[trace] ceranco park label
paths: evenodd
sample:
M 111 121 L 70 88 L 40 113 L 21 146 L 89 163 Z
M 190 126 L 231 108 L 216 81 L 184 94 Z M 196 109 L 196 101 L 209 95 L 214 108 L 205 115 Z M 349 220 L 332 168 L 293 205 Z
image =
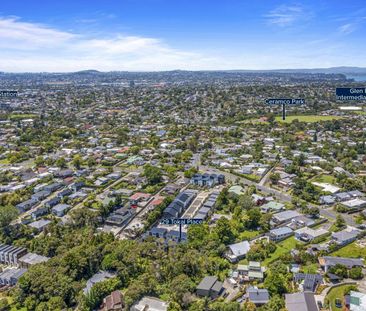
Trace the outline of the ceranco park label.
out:
M 336 88 L 336 99 L 339 100 L 366 100 L 366 88 L 364 87 L 355 87 L 353 88 Z
M 301 105 L 305 104 L 305 99 L 299 98 L 295 99 L 281 98 L 271 98 L 266 100 L 266 104 L 271 105 Z
M 265 101 L 267 105 L 282 105 L 282 120 L 285 120 L 286 118 L 286 106 L 289 105 L 304 105 L 305 103 L 305 99 L 301 98 L 294 98 L 296 99 L 288 98 L 270 98 Z

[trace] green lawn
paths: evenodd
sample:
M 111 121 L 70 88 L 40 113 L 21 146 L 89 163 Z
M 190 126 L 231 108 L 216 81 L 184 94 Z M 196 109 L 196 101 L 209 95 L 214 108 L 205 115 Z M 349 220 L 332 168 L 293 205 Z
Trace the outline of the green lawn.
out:
M 322 174 L 317 176 L 316 176 L 310 181 L 322 183 L 334 184 L 336 179 L 335 177 L 331 175 Z
M 340 119 L 343 117 L 337 116 L 332 116 L 304 115 L 297 115 L 293 116 L 286 116 L 286 120 L 282 120 L 282 117 L 277 115 L 276 120 L 278 122 L 290 123 L 296 119 L 297 119 L 301 122 L 314 123 L 314 122 L 325 121 Z
M 247 230 L 242 232 L 241 232 L 238 239 L 241 241 L 244 240 L 250 240 L 254 238 L 258 235 L 259 235 L 259 231 L 251 231 Z
M 314 263 L 308 265 L 304 265 L 302 266 L 304 273 L 315 274 L 317 273 L 318 269 L 318 264 Z
M 271 256 L 267 258 L 263 261 L 263 266 L 267 266 L 272 262 L 276 260 L 283 255 L 290 252 L 290 251 L 296 247 L 296 245 L 298 242 L 298 241 L 294 239 L 296 238 L 293 236 L 281 242 L 276 244 L 277 246 L 277 248 L 275 252 L 271 254 Z
M 366 111 L 362 111 L 364 110 L 360 111 L 351 111 L 354 113 L 360 115 L 366 115 Z
M 36 114 L 11 114 L 10 116 L 9 114 L 9 119 L 14 121 L 26 119 L 31 119 L 36 118 L 39 116 Z
M 335 287 L 330 290 L 327 295 L 325 299 L 328 299 L 331 309 L 331 311 L 335 311 L 342 310 L 341 308 L 337 308 L 335 305 L 335 301 L 338 297 L 343 303 L 344 296 L 350 289 L 354 288 L 354 285 L 340 285 L 342 286 Z
M 9 161 L 6 159 L 1 159 L 0 162 L 0 164 L 9 164 Z
M 344 257 L 355 258 L 359 258 L 361 257 L 366 259 L 366 248 L 358 247 L 360 246 L 356 245 L 356 242 L 352 242 L 354 243 L 349 244 L 342 248 L 330 254 L 333 256 Z

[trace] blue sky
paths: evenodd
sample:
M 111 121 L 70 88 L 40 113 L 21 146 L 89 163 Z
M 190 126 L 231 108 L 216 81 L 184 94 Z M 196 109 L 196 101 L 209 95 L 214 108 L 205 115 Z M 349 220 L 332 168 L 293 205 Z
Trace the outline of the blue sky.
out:
M 59 1 L 25 0 L 3 0 L 0 9 L 0 71 L 22 72 L 27 71 L 71 71 L 87 69 L 110 70 L 161 70 L 184 69 L 194 70 L 207 69 L 252 69 L 307 68 L 341 66 L 366 66 L 366 59 L 364 34 L 366 27 L 366 3 L 361 0 L 330 0 L 286 1 L 264 0 L 186 0 L 182 1 L 174 0 L 65 0 Z

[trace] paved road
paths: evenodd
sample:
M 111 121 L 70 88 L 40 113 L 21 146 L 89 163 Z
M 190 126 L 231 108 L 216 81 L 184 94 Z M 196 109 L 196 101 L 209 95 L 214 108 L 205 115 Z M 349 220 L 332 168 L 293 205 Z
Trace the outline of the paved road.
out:
M 292 196 L 275 189 L 269 187 L 264 185 L 266 180 L 264 180 L 270 176 L 271 170 L 265 175 L 260 183 L 253 182 L 243 177 L 240 177 L 234 174 L 218 169 L 208 166 L 202 165 L 198 167 L 204 171 L 211 172 L 219 174 L 223 174 L 227 180 L 234 183 L 239 182 L 249 186 L 253 185 L 256 186 L 256 189 L 268 195 L 271 195 L 275 197 L 279 200 L 285 202 L 292 202 Z M 320 207 L 320 215 L 329 219 L 335 221 L 338 213 L 334 211 L 332 207 L 328 208 L 324 208 Z M 352 226 L 356 226 L 355 222 L 352 215 L 342 214 L 342 217 L 346 220 L 347 225 Z M 197 166 L 201 163 L 199 154 L 194 154 L 194 162 Z M 312 204 L 308 203 L 311 206 L 317 206 Z
M 338 213 L 334 211 L 332 207 L 328 208 L 326 208 L 320 209 L 320 215 L 331 219 L 335 221 L 338 214 Z M 352 215 L 346 214 L 341 214 L 344 219 L 349 226 L 353 226 L 353 227 L 357 225 L 354 220 Z
M 257 190 L 276 197 L 278 199 L 285 202 L 291 202 L 293 198 L 289 195 L 275 189 L 271 188 L 270 187 L 261 185 L 257 183 L 231 173 L 207 166 L 200 166 L 200 169 L 205 171 L 224 175 L 226 179 L 234 183 L 238 181 L 243 184 L 249 186 L 256 186 Z

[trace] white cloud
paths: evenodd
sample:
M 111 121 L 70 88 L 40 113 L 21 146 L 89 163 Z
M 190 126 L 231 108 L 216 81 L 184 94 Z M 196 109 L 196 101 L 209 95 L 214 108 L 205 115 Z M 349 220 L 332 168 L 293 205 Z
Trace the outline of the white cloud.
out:
M 33 49 L 45 47 L 56 46 L 67 42 L 76 37 L 74 34 L 57 30 L 41 25 L 23 22 L 16 18 L 12 17 L 10 18 L 0 18 L 0 42 L 1 46 L 16 49 Z
M 268 13 L 265 17 L 267 19 L 268 23 L 274 25 L 278 26 L 283 27 L 289 26 L 300 20 L 304 19 L 307 15 L 303 7 L 299 5 L 281 5 Z
M 196 69 L 207 66 L 211 63 L 216 59 L 205 57 L 198 52 L 183 51 L 172 48 L 159 39 L 137 36 L 126 36 L 119 34 L 107 37 L 95 37 L 58 30 L 44 25 L 23 22 L 16 18 L 0 18 L 0 59 L 2 59 L 0 70 L 9 71 L 71 71 L 91 68 L 101 70 L 164 70 L 182 68 Z
M 17 72 L 38 72 L 43 71 L 66 72 L 89 69 L 95 69 L 103 71 L 121 70 L 138 71 L 151 71 L 180 69 L 187 70 L 261 69 L 296 68 L 321 67 L 347 65 L 357 66 L 366 64 L 366 56 L 360 55 L 358 47 L 352 50 L 348 47 L 346 42 L 328 38 L 314 36 L 312 40 L 307 43 L 299 38 L 294 38 L 291 42 L 287 40 L 279 41 L 274 45 L 266 40 L 235 42 L 231 45 L 221 49 L 215 48 L 215 43 L 207 46 L 205 52 L 179 49 L 174 48 L 162 40 L 157 38 L 117 34 L 110 34 L 102 36 L 89 33 L 77 33 L 53 28 L 46 25 L 25 22 L 16 17 L 0 18 L 0 71 Z M 281 26 L 288 25 L 295 22 L 296 18 L 277 11 L 272 17 L 274 24 Z M 289 11 L 299 13 L 303 10 L 294 8 Z
M 338 31 L 343 34 L 349 34 L 355 31 L 357 27 L 357 25 L 352 23 L 348 23 L 343 25 L 338 28 Z

